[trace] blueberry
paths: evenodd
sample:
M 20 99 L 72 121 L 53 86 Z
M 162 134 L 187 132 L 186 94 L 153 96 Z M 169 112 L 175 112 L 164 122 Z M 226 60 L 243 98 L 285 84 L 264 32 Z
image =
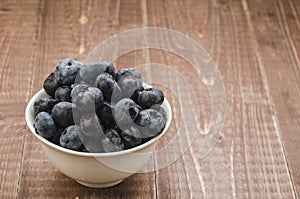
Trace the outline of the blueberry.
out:
M 72 112 L 73 116 L 74 124 L 79 125 L 80 125 L 80 120 L 81 118 L 85 113 L 78 110 L 75 104 L 72 104 L 73 108 L 72 106 Z
M 117 101 L 122 97 L 122 92 L 119 86 L 115 81 L 112 76 L 108 73 L 101 73 L 96 79 L 95 83 L 96 87 L 100 89 L 102 92 L 105 100 L 110 101 L 116 102 Z
M 140 88 L 142 86 L 142 82 L 141 82 L 134 77 L 132 76 L 122 76 L 117 82 L 122 91 L 123 97 L 124 98 L 128 98 L 132 96 L 136 90 Z
M 52 113 L 53 117 L 58 124 L 63 127 L 70 126 L 68 125 L 74 124 L 72 113 L 72 103 L 68 102 L 58 102 L 52 109 Z
M 166 119 L 167 119 L 167 113 L 163 107 L 158 104 L 154 104 L 156 105 L 151 106 L 151 109 L 153 109 L 157 111 Z
M 41 112 L 49 112 L 50 114 L 51 110 L 56 103 L 58 103 L 58 101 L 54 99 L 50 98 L 42 98 L 35 101 L 34 106 L 34 111 L 35 115 L 36 115 Z
M 105 135 L 101 124 L 96 114 L 90 113 L 86 113 L 88 114 L 83 115 L 80 121 L 80 123 L 82 134 L 80 138 L 81 138 L 86 149 L 90 152 L 103 152 L 103 149 L 101 143 L 101 139 L 102 141 L 105 137 Z
M 84 145 L 83 143 L 82 145 L 78 150 L 78 151 L 83 152 L 89 152 Z
M 95 83 L 91 83 L 84 80 L 79 81 L 81 82 L 77 82 L 73 85 L 75 86 L 79 84 L 81 84 L 85 85 L 89 87 L 97 87 L 93 84 Z
M 103 150 L 101 142 L 105 137 L 103 129 L 99 119 L 97 115 L 92 113 L 86 113 L 81 117 L 80 124 L 81 129 L 82 133 L 80 137 L 85 147 L 89 152 L 98 153 L 103 152 Z
M 137 104 L 138 104 L 144 109 L 148 109 L 152 106 L 156 104 L 162 104 L 164 100 L 164 95 L 162 91 L 156 88 L 148 88 L 138 93 Z
M 80 84 L 77 84 L 72 88 L 71 93 L 71 97 L 73 102 L 76 101 L 78 96 L 80 92 L 83 92 L 89 88 L 87 87 L 91 87 L 89 85 L 82 83 L 78 83 Z
M 135 122 L 133 122 L 139 113 L 141 108 L 132 100 L 128 98 L 124 98 L 117 103 L 114 108 L 114 117 L 118 127 L 122 129 L 127 126 L 134 123 Z
M 92 113 L 86 113 L 81 117 L 80 124 L 82 132 L 85 136 L 94 136 L 103 137 L 104 135 L 103 129 L 100 121 L 97 115 Z
M 143 86 L 140 86 L 139 88 L 135 90 L 130 98 L 137 103 L 138 96 L 140 92 L 144 90 Z
M 75 104 L 76 104 L 77 109 L 82 112 L 96 112 L 96 109 L 100 107 L 103 103 L 103 96 L 102 92 L 98 88 L 92 87 L 86 87 L 78 90 L 80 91 L 78 92 L 76 97 L 72 98 L 72 102 Z M 76 95 L 72 92 L 71 95 L 74 96 Z M 74 87 L 73 91 L 75 89 Z
M 142 136 L 138 128 L 134 127 L 135 126 L 130 126 L 130 127 L 125 129 L 121 132 L 121 136 L 123 140 L 124 145 L 126 149 L 132 148 L 141 144 L 142 142 Z
M 110 74 L 114 77 L 115 77 L 115 69 L 112 63 L 107 61 L 99 61 L 101 62 L 88 63 L 83 65 L 79 72 L 80 77 L 85 81 L 92 83 L 95 83 L 95 81 L 98 75 L 104 72 L 106 72 Z
M 116 74 L 116 77 L 115 78 L 117 82 L 122 78 L 127 77 L 129 76 L 134 78 L 134 79 L 139 82 L 137 83 L 141 85 L 143 81 L 142 80 L 141 74 L 135 69 L 133 68 L 124 68 L 120 69 Z
M 80 136 L 80 138 L 83 144 L 84 148 L 84 149 L 86 152 L 97 153 L 101 153 L 106 152 L 103 150 L 102 141 L 102 136 L 101 138 L 93 136 L 87 136 L 81 133 Z
M 95 87 L 94 82 L 89 82 L 81 78 L 80 74 L 79 76 L 79 71 L 78 73 L 75 80 L 74 84 L 70 85 L 74 87 L 75 86 L 79 84 L 84 84 L 90 87 L 94 87 L 94 85 Z M 81 66 L 84 67 L 84 66 L 85 65 Z
M 108 67 L 106 68 L 105 72 L 111 74 L 114 79 L 115 79 L 116 73 L 115 72 L 115 68 L 113 64 L 111 62 L 107 61 L 102 61 L 102 63 Z
M 61 128 L 63 129 L 60 129 L 55 133 L 51 139 L 51 142 L 57 145 L 60 145 L 60 137 L 63 132 L 65 129 L 66 128 Z
M 119 134 L 119 129 L 115 128 L 110 128 L 112 129 L 107 129 L 105 132 L 105 137 L 112 141 L 116 143 L 120 141 L 117 140 L 121 139 L 120 135 Z M 117 141 L 113 141 L 116 139 Z
M 54 97 L 55 97 L 55 92 L 58 87 L 62 85 L 57 81 L 57 80 L 54 73 L 51 73 L 45 80 L 43 84 L 43 87 L 45 91 L 49 96 Z
M 153 109 L 147 109 L 139 112 L 139 114 L 136 119 L 135 122 L 139 127 L 138 127 L 140 131 L 143 135 L 145 137 L 151 137 L 156 135 L 162 132 L 166 122 L 166 120 L 160 113 Z
M 116 125 L 113 114 L 113 107 L 109 102 L 105 101 L 96 111 L 96 112 L 98 116 L 101 121 L 104 128 L 104 129 L 108 129 L 113 127 L 116 126 Z
M 78 150 L 81 147 L 82 143 L 82 142 L 79 136 L 81 133 L 80 127 L 76 125 L 72 125 L 68 127 L 67 127 L 61 135 L 60 138 L 60 145 L 65 148 L 74 150 Z
M 143 138 L 142 139 L 142 144 L 147 142 L 154 138 L 156 136 L 151 136 Z
M 55 77 L 58 81 L 60 83 L 64 85 L 70 85 L 74 83 L 78 72 L 82 66 L 82 64 L 80 61 L 70 58 L 66 58 L 62 60 L 61 60 L 56 67 L 55 72 Z
M 104 152 L 113 152 L 120 151 L 124 149 L 124 144 L 116 129 L 109 129 L 105 131 L 106 138 L 101 141 Z
M 51 138 L 56 132 L 57 131 L 55 123 L 53 119 L 49 113 L 45 112 L 41 112 L 35 117 L 34 126 L 36 133 L 47 139 Z
M 71 87 L 69 86 L 63 85 L 65 86 L 58 87 L 55 92 L 55 99 L 57 99 L 59 101 L 64 101 L 71 102 Z

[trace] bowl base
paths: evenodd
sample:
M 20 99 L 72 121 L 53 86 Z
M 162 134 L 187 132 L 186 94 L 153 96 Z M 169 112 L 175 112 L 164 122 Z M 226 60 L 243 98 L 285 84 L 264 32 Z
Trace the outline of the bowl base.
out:
M 80 181 L 76 181 L 78 180 L 75 181 L 82 185 L 87 187 L 94 188 L 106 188 L 114 186 L 122 182 L 124 180 L 113 181 L 115 182 L 103 183 L 88 183 Z

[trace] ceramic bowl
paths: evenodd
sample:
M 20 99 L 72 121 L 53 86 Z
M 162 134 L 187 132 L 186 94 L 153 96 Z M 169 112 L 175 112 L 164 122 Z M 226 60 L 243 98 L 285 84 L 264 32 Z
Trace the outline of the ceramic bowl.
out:
M 170 125 L 172 118 L 172 114 L 170 105 L 167 99 L 165 99 L 162 105 L 165 109 L 167 113 L 167 120 L 165 128 L 161 134 L 147 142 L 139 146 L 129 149 L 121 151 L 108 153 L 91 153 L 74 151 L 59 146 L 36 134 L 33 126 L 34 120 L 34 103 L 37 99 L 49 97 L 43 89 L 42 89 L 33 96 L 28 103 L 26 108 L 25 115 L 27 125 L 33 135 L 39 142 L 44 153 L 51 163 L 60 171 L 67 176 L 75 180 L 84 186 L 96 188 L 103 188 L 113 186 L 123 181 L 124 179 L 137 172 L 141 169 L 151 156 L 155 148 L 157 142 L 166 132 Z

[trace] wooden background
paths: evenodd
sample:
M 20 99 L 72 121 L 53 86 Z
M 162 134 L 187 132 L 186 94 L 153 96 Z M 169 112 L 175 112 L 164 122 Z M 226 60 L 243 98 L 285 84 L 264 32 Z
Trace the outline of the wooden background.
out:
M 297 198 L 300 193 L 300 102 L 300 60 L 300 0 L 198 0 L 187 1 L 171 0 L 129 0 L 125 1 L 59 0 L 0 0 L 0 198 L 7 198 L 235 198 Z M 100 190 L 83 187 L 59 172 L 47 161 L 39 145 L 27 128 L 24 119 L 24 112 L 26 104 L 33 94 L 41 88 L 43 80 L 52 71 L 59 60 L 65 57 L 72 57 L 83 60 L 97 44 L 111 35 L 128 29 L 147 26 L 170 28 L 186 34 L 203 45 L 218 65 L 225 85 L 227 98 L 227 111 L 225 124 L 220 139 L 212 153 L 204 159 L 198 159 L 200 142 L 196 140 L 184 155 L 174 163 L 158 171 L 133 175 L 114 188 Z M 200 124 L 208 123 L 209 114 L 209 103 L 204 99 L 207 94 L 205 86 L 192 78 L 194 73 L 188 63 L 173 55 L 157 50 L 151 50 L 147 55 L 151 62 L 162 63 L 173 67 L 185 76 L 194 87 L 199 88 L 196 94 L 201 99 L 201 91 L 204 97 L 202 103 Z M 123 56 L 114 63 L 119 67 L 145 64 L 145 51 L 135 51 Z M 179 119 L 175 117 L 169 132 L 176 131 Z M 198 134 L 205 127 L 200 125 Z M 176 108 L 176 100 L 171 104 Z

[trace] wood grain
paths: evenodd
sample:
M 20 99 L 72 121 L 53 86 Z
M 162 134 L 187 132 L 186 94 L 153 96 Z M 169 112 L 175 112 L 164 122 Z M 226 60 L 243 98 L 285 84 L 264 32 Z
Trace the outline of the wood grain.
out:
M 158 12 L 156 8 L 166 6 L 170 8 L 159 13 L 164 17 L 159 23 L 177 15 L 177 20 L 168 20 L 168 24 L 163 24 L 166 27 L 190 33 L 190 27 L 184 24 L 197 24 L 205 29 L 198 31 L 203 34 L 189 34 L 195 39 L 205 46 L 217 62 L 223 76 L 228 99 L 228 106 L 227 118 L 223 132 L 222 140 L 211 154 L 205 160 L 199 160 L 193 156 L 199 151 L 200 143 L 195 141 L 190 149 L 190 153 L 186 153 L 178 163 L 158 172 L 158 181 L 162 182 L 167 176 L 173 176 L 169 180 L 170 192 L 166 192 L 158 186 L 158 195 L 162 198 L 178 196 L 179 197 L 189 196 L 215 198 L 267 198 L 294 197 L 292 185 L 281 144 L 279 132 L 273 118 L 273 108 L 268 100 L 269 94 L 262 76 L 262 72 L 253 47 L 253 41 L 249 35 L 250 28 L 247 24 L 247 16 L 243 8 L 243 4 L 238 2 L 215 2 L 208 6 L 202 5 L 210 10 L 204 11 L 209 13 L 212 19 L 206 22 L 204 13 L 202 18 L 195 20 L 186 16 L 192 15 L 193 9 L 197 7 L 192 4 L 184 4 L 178 1 L 173 1 L 166 4 L 156 4 L 152 10 Z M 176 67 L 188 68 L 188 66 L 176 63 L 173 58 L 165 58 L 167 64 Z M 187 183 L 193 174 L 199 177 L 193 180 L 193 186 Z M 178 168 L 189 168 L 184 171 L 178 172 L 186 175 L 176 176 Z M 192 191 L 194 187 L 202 187 L 196 191 Z M 155 22 L 149 26 L 158 26 Z M 201 20 L 204 24 L 196 23 Z M 164 55 L 159 61 L 168 56 Z M 154 59 L 159 56 L 155 54 Z M 183 16 L 181 20 L 179 16 Z
M 269 81 L 268 86 L 272 99 L 272 103 L 276 110 L 274 117 L 278 123 L 278 127 L 280 131 L 286 157 L 289 167 L 293 183 L 299 197 L 300 195 L 300 176 L 299 167 L 300 163 L 299 156 L 295 151 L 298 151 L 300 138 L 298 133 L 300 124 L 299 117 L 299 92 L 297 91 L 299 88 L 299 53 L 300 47 L 298 34 L 299 32 L 299 11 L 300 7 L 298 1 L 282 2 L 284 1 L 278 1 L 274 3 L 261 4 L 260 8 L 260 19 L 251 17 L 251 23 L 255 24 L 254 33 L 258 41 L 258 55 L 265 70 L 264 72 Z M 249 12 L 253 13 L 253 15 L 256 15 L 256 9 L 249 3 Z
M 0 1 L 0 137 L 0 198 L 7 198 L 297 198 L 300 194 L 299 145 L 300 138 L 298 133 L 300 125 L 299 114 L 299 71 L 300 41 L 299 37 L 300 21 L 300 3 L 296 0 L 257 0 L 253 1 L 215 0 L 186 1 L 174 0 L 157 1 L 135 0 L 126 1 L 116 0 L 83 0 L 47 1 L 43 0 L 13 1 Z M 93 189 L 84 187 L 60 173 L 46 159 L 37 141 L 25 127 L 24 112 L 27 101 L 40 88 L 45 77 L 52 71 L 59 60 L 65 57 L 72 57 L 83 60 L 97 44 L 112 35 L 128 29 L 148 26 L 170 28 L 184 33 L 199 43 L 206 49 L 218 66 L 225 86 L 227 99 L 227 112 L 224 128 L 215 148 L 205 159 L 199 159 L 199 152 L 211 117 L 211 104 L 208 90 L 193 66 L 181 57 L 157 49 L 133 51 L 122 56 L 114 62 L 117 68 L 139 66 L 148 62 L 163 64 L 178 72 L 182 79 L 169 72 L 157 71 L 154 66 L 148 70 L 147 78 L 156 77 L 164 80 L 169 87 L 161 85 L 172 105 L 174 116 L 170 130 L 157 147 L 161 148 L 166 144 L 173 143 L 175 147 L 167 154 L 158 154 L 147 164 L 148 168 L 157 168 L 162 159 L 169 160 L 175 159 L 170 165 L 154 172 L 135 174 L 117 186 L 109 189 Z M 189 106 L 190 115 L 199 115 L 198 121 L 192 120 L 188 122 L 199 123 L 195 137 L 188 137 L 189 123 L 181 123 L 180 100 Z M 184 79 L 195 93 L 187 93 L 182 83 Z M 177 38 L 165 37 L 159 39 L 167 43 Z M 172 133 L 180 132 L 182 137 L 173 140 Z M 178 151 L 184 152 L 180 158 L 175 155 Z M 185 151 L 186 144 L 192 145 Z M 198 104 L 193 104 L 196 97 Z
M 38 21 L 35 17 L 35 13 L 38 9 L 38 1 L 32 1 L 30 5 L 25 2 L 5 1 L 0 1 L 0 16 L 1 24 L 0 33 L 1 37 L 0 44 L 0 57 L 1 61 L 0 74 L 0 134 L 1 138 L 0 143 L 0 194 L 1 198 L 15 198 L 19 190 L 19 185 L 20 175 L 22 168 L 23 148 L 25 137 L 25 128 L 24 115 L 25 105 L 30 96 L 32 87 L 33 67 L 36 51 L 36 32 Z M 27 8 L 27 12 L 23 11 Z

